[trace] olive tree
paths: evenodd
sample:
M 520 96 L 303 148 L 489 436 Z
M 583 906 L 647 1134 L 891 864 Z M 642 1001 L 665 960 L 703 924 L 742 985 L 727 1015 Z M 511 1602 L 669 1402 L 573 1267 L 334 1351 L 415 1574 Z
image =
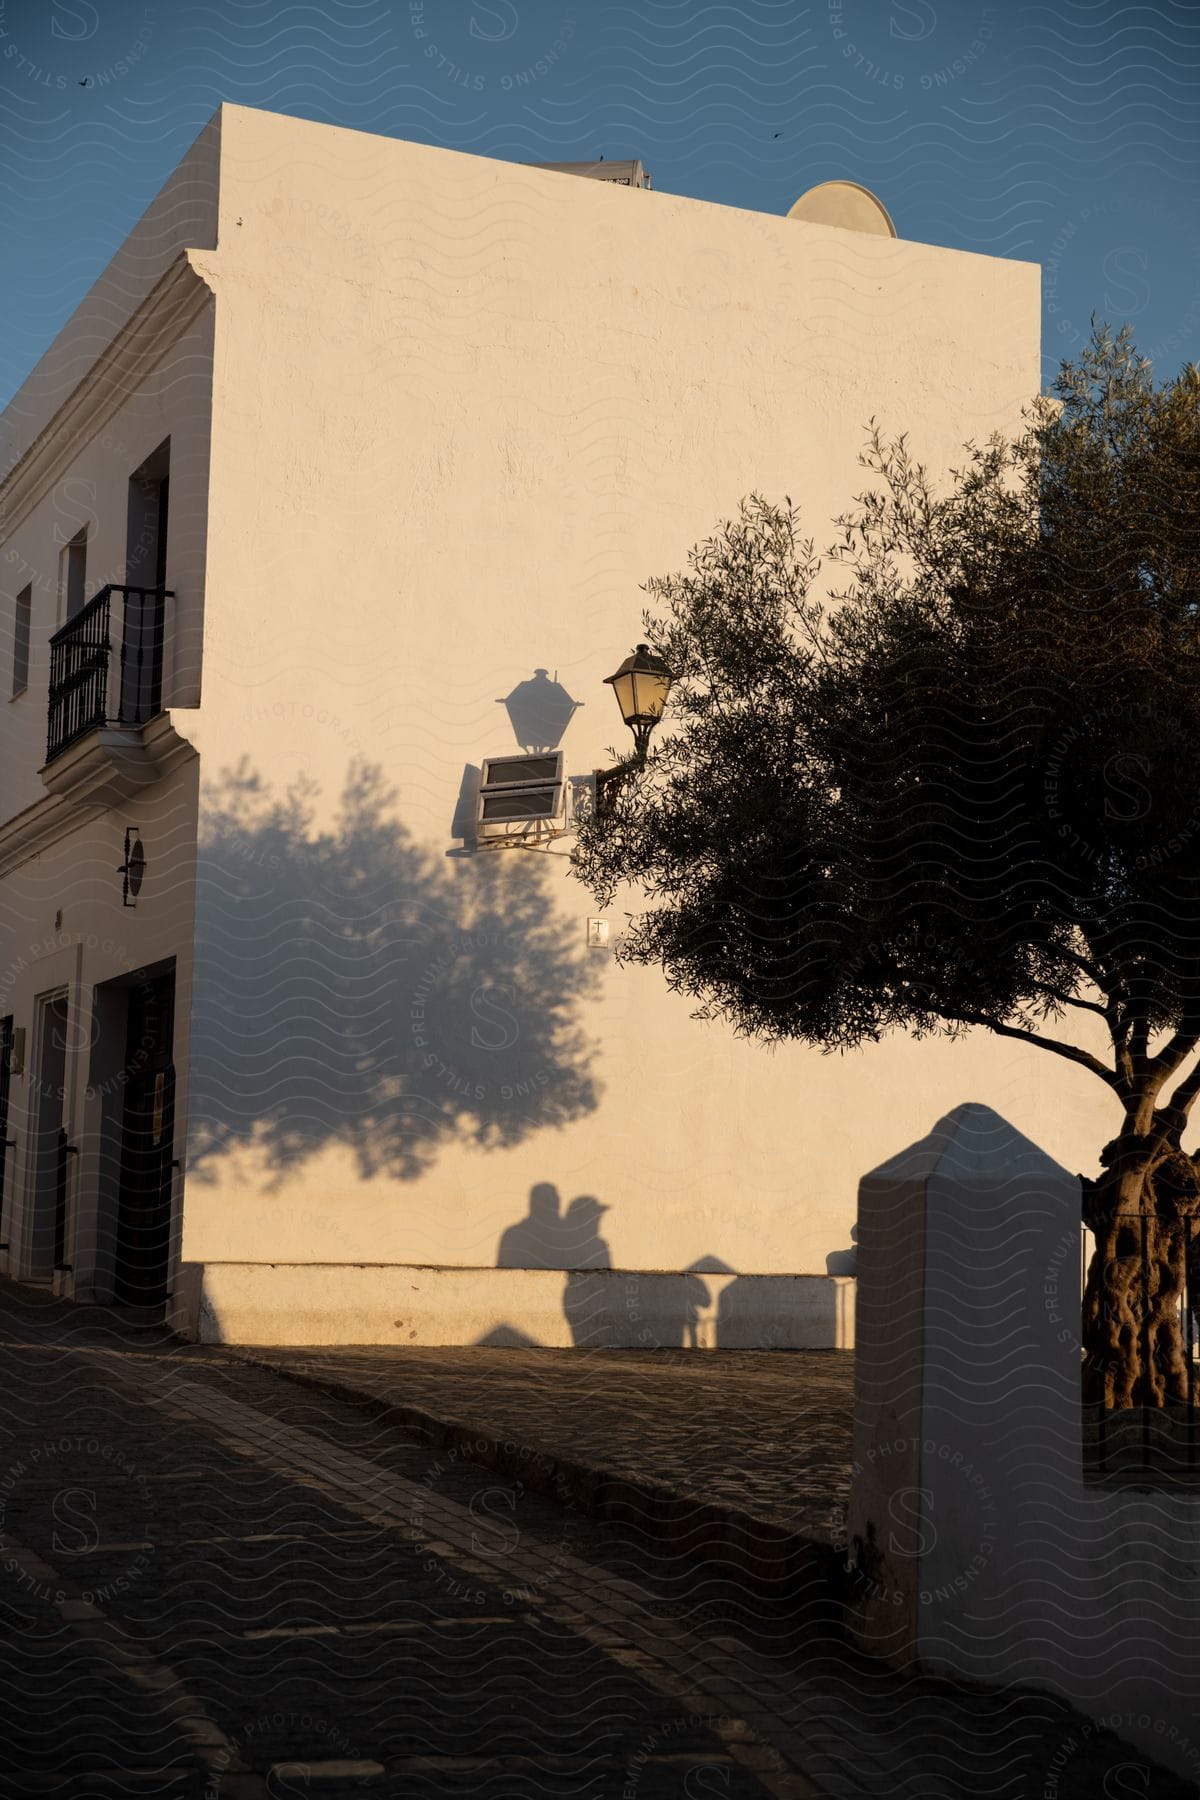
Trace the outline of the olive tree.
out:
M 1063 366 L 1052 396 L 1033 400 L 1016 437 L 966 446 L 961 466 L 935 483 L 906 445 L 874 428 L 862 460 L 871 475 L 824 558 L 801 535 L 797 509 L 755 496 L 691 555 L 688 570 L 648 581 L 647 639 L 676 676 L 666 717 L 648 757 L 580 829 L 575 872 L 605 904 L 628 882 L 644 897 L 623 941 L 622 956 L 663 966 L 670 985 L 744 1034 L 846 1050 L 900 1029 L 918 1037 L 986 1030 L 1069 1062 L 1107 1087 L 1115 1131 L 1084 1184 L 1084 1217 L 1097 1239 L 1083 1306 L 1088 1393 L 1111 1408 L 1163 1404 L 1187 1390 L 1180 1294 L 1200 1223 L 1200 1163 L 1181 1143 L 1200 1083 L 1200 374 L 1193 366 L 1159 385 L 1128 334 L 1098 329 L 1077 362 Z

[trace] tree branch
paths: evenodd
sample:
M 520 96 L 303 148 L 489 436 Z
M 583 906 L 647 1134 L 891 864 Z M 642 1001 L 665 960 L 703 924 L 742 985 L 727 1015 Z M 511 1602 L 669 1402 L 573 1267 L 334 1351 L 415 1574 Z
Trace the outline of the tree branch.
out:
M 1037 983 L 1039 992 L 1057 1004 L 1073 1007 L 1093 1013 L 1106 1022 L 1111 1032 L 1112 1024 L 1110 1007 L 1091 1001 L 1084 1000 L 1051 987 L 1045 983 Z
M 1200 1060 L 1198 1060 L 1191 1072 L 1179 1085 L 1169 1099 L 1168 1106 L 1173 1111 L 1181 1112 L 1185 1119 L 1200 1090 Z
M 1119 977 L 1115 978 L 1112 985 L 1106 980 L 1100 967 L 1092 960 L 1056 942 L 1052 947 L 1047 947 L 1047 954 L 1061 957 L 1071 962 L 1086 974 L 1098 991 L 1114 999 L 1119 997 L 1122 984 Z
M 1196 1021 L 1194 1016 L 1186 1023 L 1181 1025 L 1161 1051 L 1148 1060 L 1148 1067 L 1151 1073 L 1158 1076 L 1160 1085 L 1175 1072 L 1200 1041 L 1200 1034 L 1196 1029 Z
M 1127 1091 L 1131 1091 L 1135 1082 L 1137 1069 L 1134 1055 L 1126 1043 L 1127 1023 L 1123 1022 L 1120 1037 L 1110 1023 L 1114 1047 L 1117 1072 Z
M 1110 1069 L 1091 1053 L 1063 1041 L 1041 1036 L 1030 1031 L 1008 1025 L 987 1015 L 947 1011 L 929 1006 L 930 1013 L 949 1021 L 981 1026 L 997 1034 L 1028 1043 L 1051 1052 L 1086 1069 L 1096 1075 L 1120 1095 L 1124 1085 L 1114 1069 Z
M 1149 1028 L 1148 1013 L 1131 1013 L 1132 1023 L 1132 1031 L 1130 1041 L 1130 1055 L 1135 1068 L 1146 1066 L 1149 1056 Z

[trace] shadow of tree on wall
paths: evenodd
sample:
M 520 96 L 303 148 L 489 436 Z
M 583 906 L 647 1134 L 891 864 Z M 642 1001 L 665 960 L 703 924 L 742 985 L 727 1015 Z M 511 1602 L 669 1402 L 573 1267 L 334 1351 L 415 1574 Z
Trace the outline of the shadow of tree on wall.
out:
M 205 788 L 197 882 L 196 983 L 193 1012 L 188 1165 L 191 1179 L 211 1177 L 220 1154 L 251 1140 L 277 1178 L 332 1142 L 351 1147 L 363 1177 L 416 1178 L 452 1139 L 486 1150 L 507 1147 L 594 1110 L 599 1098 L 590 1071 L 594 1048 L 581 1025 L 581 1008 L 598 980 L 579 927 L 557 907 L 558 875 L 536 855 L 493 852 L 451 862 L 416 844 L 396 815 L 397 795 L 373 766 L 352 767 L 333 823 L 317 828 L 318 788 L 300 781 L 280 794 L 245 762 Z

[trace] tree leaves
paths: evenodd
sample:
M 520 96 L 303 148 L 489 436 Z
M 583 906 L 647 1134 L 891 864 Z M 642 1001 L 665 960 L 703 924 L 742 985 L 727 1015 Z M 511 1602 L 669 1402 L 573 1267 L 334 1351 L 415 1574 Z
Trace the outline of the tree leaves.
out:
M 632 920 L 623 955 L 662 964 L 672 985 L 743 1032 L 843 1049 L 894 1028 L 949 1032 L 979 1022 L 1084 1062 L 1133 1105 L 1164 1072 L 1150 1067 L 1153 1034 L 1174 1032 L 1191 1054 L 1200 954 L 1200 379 L 1193 367 L 1159 387 L 1128 336 L 1099 329 L 1076 364 L 1063 366 L 1052 397 L 1032 402 L 1018 438 L 967 446 L 963 464 L 936 486 L 902 437 L 889 440 L 874 426 L 862 459 L 871 483 L 842 518 L 825 562 L 835 581 L 832 605 L 813 597 L 823 564 L 800 534 L 797 509 L 754 495 L 690 556 L 688 571 L 650 580 L 647 637 L 678 677 L 645 771 L 624 785 L 613 811 L 584 825 L 575 859 L 578 875 L 606 902 L 630 882 L 647 903 Z M 1089 1026 L 1085 1012 L 1108 1029 L 1111 1061 L 1045 1029 L 1051 1019 Z

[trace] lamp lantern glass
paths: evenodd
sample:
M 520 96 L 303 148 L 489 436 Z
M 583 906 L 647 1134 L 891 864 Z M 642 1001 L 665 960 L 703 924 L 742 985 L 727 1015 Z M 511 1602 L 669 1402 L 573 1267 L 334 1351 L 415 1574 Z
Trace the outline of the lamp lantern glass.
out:
M 606 684 L 612 686 L 624 723 L 633 732 L 639 756 L 644 755 L 650 732 L 662 716 L 672 683 L 672 677 L 665 664 L 646 644 L 640 644 L 611 677 L 605 678 Z

